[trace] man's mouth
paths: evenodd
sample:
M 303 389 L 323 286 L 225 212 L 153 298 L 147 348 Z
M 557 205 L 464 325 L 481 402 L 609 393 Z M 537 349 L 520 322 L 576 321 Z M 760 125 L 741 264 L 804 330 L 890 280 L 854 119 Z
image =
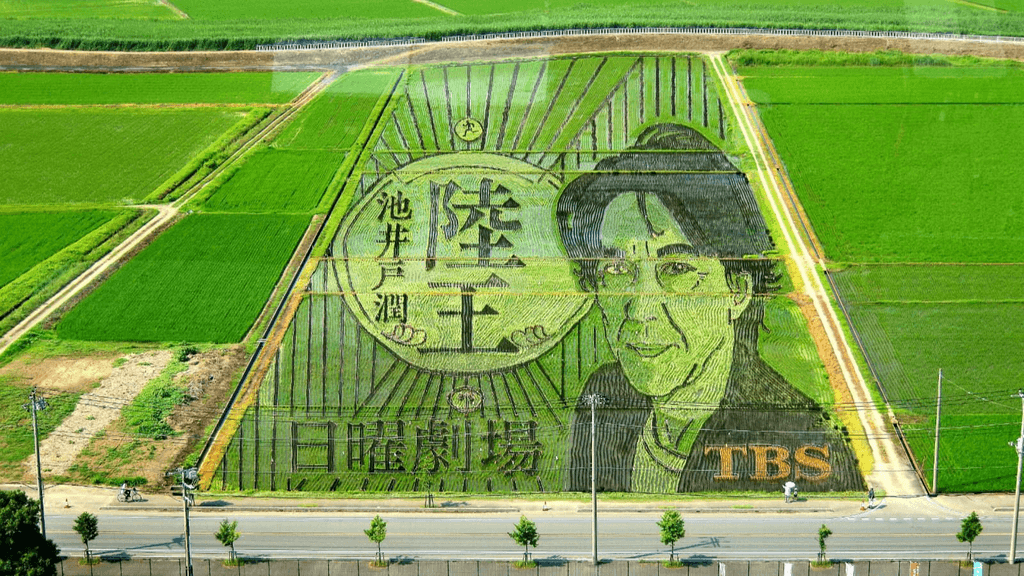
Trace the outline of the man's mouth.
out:
M 625 343 L 625 347 L 633 351 L 638 355 L 645 358 L 653 358 L 659 356 L 667 351 L 671 348 L 677 348 L 678 344 L 674 343 L 668 344 L 627 343 Z

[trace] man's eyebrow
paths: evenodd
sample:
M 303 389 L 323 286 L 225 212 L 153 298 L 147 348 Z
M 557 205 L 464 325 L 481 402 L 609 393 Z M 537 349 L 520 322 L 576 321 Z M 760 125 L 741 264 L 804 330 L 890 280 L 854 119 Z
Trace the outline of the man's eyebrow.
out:
M 698 255 L 698 252 L 696 248 L 687 244 L 677 243 L 663 246 L 657 249 L 657 256 L 661 257 L 667 254 L 678 254 L 680 253 L 694 255 Z

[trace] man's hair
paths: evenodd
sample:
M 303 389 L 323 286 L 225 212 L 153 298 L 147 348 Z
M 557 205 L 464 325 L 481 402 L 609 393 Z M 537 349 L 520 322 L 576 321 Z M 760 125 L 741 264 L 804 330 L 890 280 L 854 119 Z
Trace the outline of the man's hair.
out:
M 737 326 L 737 334 L 751 330 L 746 336 L 756 342 L 756 329 L 763 317 L 763 299 L 776 288 L 775 262 L 764 256 L 774 245 L 747 179 L 714 144 L 694 129 L 676 124 L 658 124 L 644 130 L 629 150 L 599 162 L 593 171 L 571 181 L 560 193 L 556 209 L 556 221 L 563 246 L 577 266 L 581 288 L 587 291 L 597 291 L 601 282 L 597 260 L 614 255 L 614 251 L 601 244 L 600 232 L 607 207 L 621 194 L 636 194 L 642 210 L 642 194 L 654 194 L 668 210 L 699 255 L 719 259 L 725 268 L 727 280 L 732 287 L 737 275 L 749 274 L 754 300 L 741 317 L 743 326 Z

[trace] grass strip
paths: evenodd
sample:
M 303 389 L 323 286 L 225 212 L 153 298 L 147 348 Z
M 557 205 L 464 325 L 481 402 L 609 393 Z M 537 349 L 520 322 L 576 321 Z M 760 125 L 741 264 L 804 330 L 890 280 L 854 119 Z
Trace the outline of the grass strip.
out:
M 26 317 L 29 313 L 48 299 L 156 215 L 158 211 L 133 209 L 123 211 L 105 224 L 43 261 L 0 289 L 0 333 L 4 333 Z
M 163 183 L 145 199 L 145 202 L 167 202 L 175 200 L 187 191 L 192 184 L 202 179 L 214 170 L 229 157 L 238 147 L 243 136 L 270 115 L 272 108 L 254 108 L 202 152 L 196 155 L 183 167 Z

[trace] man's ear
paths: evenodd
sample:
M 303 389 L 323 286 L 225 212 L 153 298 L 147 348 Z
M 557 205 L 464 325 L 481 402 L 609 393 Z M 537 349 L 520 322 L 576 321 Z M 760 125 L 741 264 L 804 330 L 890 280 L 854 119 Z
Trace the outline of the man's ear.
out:
M 731 290 L 728 303 L 729 307 L 729 319 L 733 320 L 739 317 L 746 309 L 749 305 L 752 297 L 752 277 L 748 272 L 732 274 L 728 283 Z

